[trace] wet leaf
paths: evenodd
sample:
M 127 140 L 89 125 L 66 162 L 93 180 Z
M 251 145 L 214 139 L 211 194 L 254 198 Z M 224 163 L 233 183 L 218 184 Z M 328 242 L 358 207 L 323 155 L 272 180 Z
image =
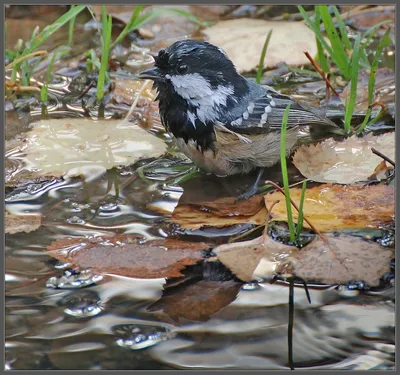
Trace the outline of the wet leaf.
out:
M 390 270 L 390 262 L 394 255 L 394 249 L 385 248 L 373 241 L 367 241 L 361 238 L 344 234 L 336 235 L 326 232 L 327 244 L 318 235 L 306 246 L 301 249 L 279 243 L 266 236 L 265 241 L 262 236 L 250 241 L 224 245 L 219 246 L 212 251 L 216 253 L 218 259 L 238 277 L 243 281 L 248 282 L 258 278 L 269 279 L 283 271 L 291 273 L 301 277 L 310 282 L 319 282 L 329 284 L 344 284 L 351 280 L 363 280 L 371 286 L 379 285 L 379 279 Z
M 369 8 L 365 9 L 355 9 L 348 14 L 346 14 L 347 23 L 352 27 L 359 30 L 366 30 L 373 26 L 377 25 L 378 23 L 389 20 L 393 22 L 390 24 L 386 24 L 381 26 L 381 28 L 385 29 L 391 26 L 394 29 L 395 11 L 395 7 L 392 5 L 384 5 L 382 6 L 373 6 Z
M 374 101 L 377 100 L 386 105 L 395 103 L 395 75 L 393 71 L 387 68 L 381 68 L 376 71 L 376 80 L 374 92 Z M 357 90 L 356 109 L 366 111 L 368 107 L 368 91 L 369 71 L 361 70 L 358 76 Z M 345 101 L 350 95 L 350 81 L 340 94 L 340 97 Z
M 100 121 L 93 121 L 86 119 L 79 118 L 77 119 L 53 119 L 39 122 L 32 124 L 32 130 L 22 136 L 17 146 L 6 150 L 6 161 L 9 165 L 8 172 L 6 168 L 6 183 L 18 182 L 27 175 L 31 178 L 43 176 L 77 176 L 81 175 L 87 178 L 99 176 L 112 167 L 121 165 L 126 166 L 132 164 L 139 159 L 159 156 L 167 148 L 162 140 L 152 135 L 133 123 L 112 120 Z
M 304 248 L 293 254 L 293 258 L 294 273 L 308 281 L 320 282 L 330 284 L 344 284 L 351 280 L 361 280 L 366 282 L 370 286 L 379 286 L 379 280 L 385 273 L 390 271 L 390 262 L 394 255 L 394 250 L 382 247 L 376 242 L 363 240 L 359 237 L 355 237 L 344 234 L 337 236 L 333 234 L 325 234 L 328 240 L 328 245 L 318 236 L 308 245 Z
M 176 323 L 183 323 L 186 321 L 197 322 L 204 322 L 208 320 L 215 314 L 234 300 L 235 300 L 238 292 L 242 285 L 241 283 L 233 281 L 210 281 L 202 280 L 196 283 L 187 286 L 185 285 L 165 290 L 161 299 L 149 306 L 148 310 L 154 312 L 160 310 Z
M 6 211 L 5 214 L 5 233 L 9 234 L 13 234 L 17 233 L 22 232 L 28 233 L 37 230 L 41 225 L 41 216 L 37 215 L 20 215 L 12 214 Z
M 297 250 L 296 247 L 283 244 L 273 240 L 267 235 L 264 240 L 263 235 L 253 240 L 221 245 L 212 250 L 219 260 L 237 276 L 241 280 L 247 282 L 257 279 L 257 276 L 261 276 L 266 279 L 271 279 L 276 274 L 276 270 L 283 260 L 289 257 L 292 252 Z
M 380 151 L 393 160 L 395 159 L 395 134 L 392 132 L 377 136 L 370 134 L 360 138 L 355 135 L 339 143 L 333 139 L 328 139 L 316 145 L 304 145 L 299 147 L 296 151 L 293 157 L 293 163 L 306 178 L 317 182 L 326 182 L 344 184 L 352 184 L 359 181 L 366 181 L 374 174 L 376 169 L 382 162 L 382 158 L 372 153 L 371 149 L 372 147 Z
M 202 31 L 211 43 L 215 44 L 222 48 L 232 60 L 239 72 L 246 72 L 255 70 L 259 62 L 260 54 L 264 44 L 266 36 L 272 28 L 273 32 L 268 47 L 268 51 L 264 63 L 264 68 L 271 68 L 276 66 L 280 63 L 285 63 L 288 65 L 301 65 L 310 63 L 309 62 L 303 51 L 307 51 L 314 57 L 317 53 L 317 48 L 314 34 L 303 22 L 267 21 L 259 19 L 240 18 L 240 19 L 221 21 L 210 27 Z
M 324 231 L 348 228 L 376 228 L 380 225 L 386 222 L 390 222 L 394 220 L 394 206 L 395 188 L 382 184 L 377 184 L 365 186 L 347 186 L 328 184 L 324 184 L 306 190 L 304 204 L 304 215 L 319 231 Z M 277 200 L 281 200 L 273 208 L 271 216 L 274 220 L 287 221 L 287 216 L 286 207 L 283 195 L 279 192 L 274 192 L 269 194 L 265 195 L 266 206 L 270 207 L 271 203 Z M 301 193 L 301 188 L 295 187 L 290 189 L 290 195 L 293 201 L 299 205 Z M 298 212 L 293 209 L 293 215 L 296 221 Z M 305 221 L 304 227 L 309 227 Z
M 61 261 L 70 263 L 83 269 L 90 268 L 93 273 L 110 274 L 143 279 L 164 278 L 171 278 L 184 276 L 181 271 L 187 266 L 195 264 L 203 259 L 202 251 L 208 249 L 210 245 L 200 242 L 188 242 L 171 239 L 150 241 L 142 244 L 137 236 L 119 235 L 104 240 L 99 238 L 91 241 L 85 238 L 64 239 L 53 242 L 48 248 L 49 254 Z
M 246 201 L 238 201 L 236 197 L 227 197 L 218 199 L 214 201 L 189 203 L 178 204 L 172 215 L 171 221 L 178 224 L 183 229 L 198 229 L 204 227 L 223 227 L 242 223 L 261 224 L 265 222 L 266 212 L 262 201 L 262 197 L 255 196 Z
M 115 83 L 115 89 L 113 92 L 113 98 L 116 103 L 121 103 L 126 104 L 130 106 L 134 101 L 138 92 L 143 84 L 143 82 L 138 80 L 128 79 L 119 79 L 114 81 Z M 156 94 L 155 90 L 152 90 L 151 85 L 148 85 L 141 95 L 141 96 L 137 104 L 138 108 L 147 106 L 151 104 L 155 98 Z

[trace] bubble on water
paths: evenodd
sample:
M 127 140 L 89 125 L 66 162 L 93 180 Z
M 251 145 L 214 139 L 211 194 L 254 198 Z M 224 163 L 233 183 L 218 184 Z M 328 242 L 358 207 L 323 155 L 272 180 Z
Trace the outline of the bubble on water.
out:
M 360 292 L 359 291 L 359 290 L 353 288 L 349 288 L 349 287 L 345 285 L 341 285 L 337 287 L 337 291 L 340 297 L 345 298 L 354 298 L 358 296 Z
M 85 223 L 85 221 L 81 219 L 77 216 L 72 216 L 74 217 L 71 217 L 65 220 L 70 224 L 75 224 L 84 225 Z
M 61 270 L 68 268 L 70 268 L 71 267 L 71 263 L 58 261 L 54 266 L 54 268 Z
M 243 285 L 241 289 L 247 291 L 258 290 L 260 287 L 259 283 L 256 281 L 252 281 L 254 282 L 250 282 Z
M 82 318 L 92 317 L 97 315 L 102 312 L 104 307 L 98 294 L 93 291 L 86 290 L 74 293 L 73 293 L 65 297 L 60 303 L 60 304 L 64 309 L 65 314 L 75 317 Z
M 118 204 L 113 202 L 111 203 L 106 203 L 100 206 L 99 209 L 104 212 L 110 212 L 114 211 L 118 209 Z
M 123 324 L 113 327 L 113 334 L 119 338 L 115 341 L 118 346 L 133 350 L 137 350 L 147 348 L 153 346 L 174 336 L 168 328 L 162 326 L 150 325 Z
M 62 276 L 58 277 L 54 276 L 49 278 L 46 284 L 46 287 L 54 289 L 78 289 L 86 287 L 92 285 L 96 284 L 102 280 L 103 280 L 103 276 L 97 274 L 93 275 L 90 271 L 85 271 L 77 272 L 69 270 L 65 270 Z

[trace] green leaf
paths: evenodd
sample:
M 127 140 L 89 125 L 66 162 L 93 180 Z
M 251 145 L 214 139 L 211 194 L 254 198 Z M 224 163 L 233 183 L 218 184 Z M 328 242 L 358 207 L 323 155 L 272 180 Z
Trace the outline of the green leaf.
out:
M 105 40 L 102 53 L 101 60 L 101 64 L 98 78 L 97 89 L 97 97 L 99 103 L 104 98 L 104 87 L 106 75 L 106 71 L 108 67 L 109 55 L 111 42 L 112 20 L 111 14 L 108 18 L 108 21 L 106 25 L 106 29 Z

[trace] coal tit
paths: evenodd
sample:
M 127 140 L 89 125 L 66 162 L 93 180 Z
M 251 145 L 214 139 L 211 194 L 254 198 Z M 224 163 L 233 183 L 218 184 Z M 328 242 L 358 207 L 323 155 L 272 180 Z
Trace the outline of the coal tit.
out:
M 318 127 L 327 133 L 339 127 L 316 108 L 297 102 L 268 86 L 263 86 L 239 74 L 234 65 L 221 48 L 209 43 L 195 40 L 184 40 L 176 42 L 167 48 L 160 50 L 155 59 L 154 67 L 141 72 L 139 78 L 153 80 L 158 93 L 159 109 L 161 120 L 166 130 L 174 139 L 181 151 L 203 170 L 222 176 L 248 172 L 259 167 L 269 167 L 280 161 L 280 134 L 283 115 L 287 104 L 291 104 L 287 128 L 287 155 L 291 152 L 302 136 L 309 134 L 313 127 Z

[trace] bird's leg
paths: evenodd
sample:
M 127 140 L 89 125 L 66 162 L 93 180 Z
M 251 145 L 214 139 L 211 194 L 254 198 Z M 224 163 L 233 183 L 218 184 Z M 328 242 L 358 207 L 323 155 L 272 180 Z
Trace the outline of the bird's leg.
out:
M 238 200 L 246 200 L 255 195 L 256 195 L 259 183 L 261 179 L 264 169 L 262 168 L 258 168 L 257 173 L 256 179 L 255 181 L 246 192 L 243 193 L 238 196 Z

